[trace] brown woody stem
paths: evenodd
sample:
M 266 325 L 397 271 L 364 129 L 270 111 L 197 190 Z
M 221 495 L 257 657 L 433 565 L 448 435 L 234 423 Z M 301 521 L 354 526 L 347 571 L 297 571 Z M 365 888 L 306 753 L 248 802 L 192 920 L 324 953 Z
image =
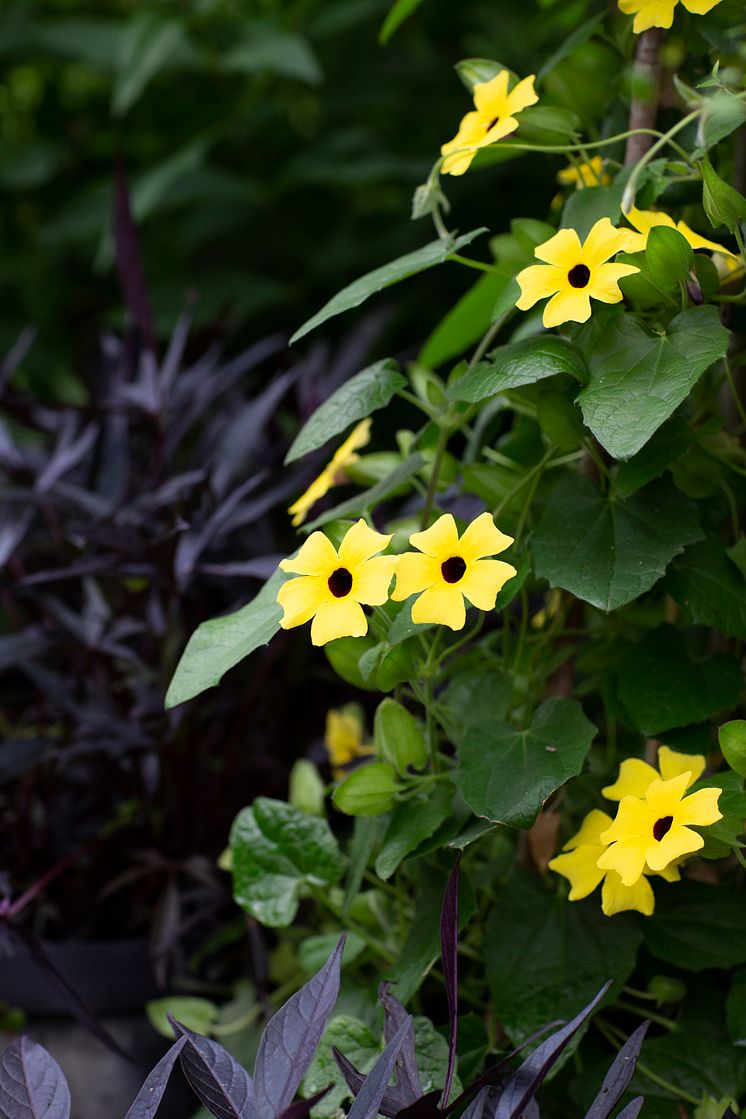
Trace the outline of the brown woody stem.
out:
M 663 38 L 663 31 L 659 28 L 650 28 L 642 33 L 637 42 L 633 74 L 633 97 L 630 107 L 629 130 L 646 129 L 654 129 L 656 120 L 659 100 L 660 54 Z M 652 140 L 651 136 L 638 134 L 628 137 L 625 155 L 625 166 L 635 165 L 651 146 Z

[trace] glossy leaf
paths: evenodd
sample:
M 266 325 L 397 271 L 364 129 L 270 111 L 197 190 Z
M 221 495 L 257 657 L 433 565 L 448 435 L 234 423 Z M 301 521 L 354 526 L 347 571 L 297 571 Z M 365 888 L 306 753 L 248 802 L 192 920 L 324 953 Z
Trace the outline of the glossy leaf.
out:
M 185 1044 L 180 1053 L 180 1061 L 185 1077 L 203 1105 L 218 1119 L 254 1119 L 255 1115 L 252 1081 L 248 1074 L 223 1046 L 212 1040 L 194 1033 L 172 1019 L 173 1028 L 185 1039 Z
M 708 968 L 729 968 L 746 963 L 746 941 L 742 935 L 746 913 L 746 899 L 741 892 L 723 890 L 708 884 L 692 881 L 684 881 L 673 886 L 656 887 L 656 907 L 653 916 L 643 923 L 646 947 L 655 957 L 667 963 L 695 972 Z
M 639 1026 L 620 1049 L 611 1066 L 596 1097 L 585 1115 L 585 1119 L 607 1119 L 626 1090 L 634 1072 L 642 1044 L 646 1036 L 650 1024 L 647 1020 Z
M 455 1067 L 458 1031 L 458 904 L 460 873 L 460 855 L 457 855 L 455 864 L 448 881 L 444 896 L 440 922 L 441 956 L 449 1013 L 449 1042 L 447 1071 L 441 1099 L 441 1108 L 448 1105 Z
M 175 1063 L 187 1041 L 187 1037 L 183 1034 L 160 1060 L 148 1075 L 124 1119 L 151 1119 L 156 1113 L 162 1099 Z
M 580 772 L 596 731 L 576 700 L 550 699 L 540 706 L 526 729 L 520 730 L 507 723 L 479 723 L 468 729 L 459 751 L 459 766 L 455 774 L 455 781 L 466 801 L 476 815 L 512 826 L 526 828 L 533 824 L 543 803 L 566 781 Z
M 514 280 L 496 271 L 481 276 L 476 282 L 445 316 L 430 336 L 419 354 L 419 361 L 426 366 L 434 368 L 462 354 L 469 346 L 476 344 L 497 316 L 493 313 L 497 302 L 510 287 L 512 293 Z M 514 305 L 520 293 L 518 288 L 508 306 Z
M 10 1042 L 0 1055 L 0 1119 L 69 1119 L 71 1106 L 70 1091 L 61 1069 L 52 1056 L 42 1046 L 23 1035 Z
M 395 0 L 382 25 L 379 34 L 379 41 L 382 45 L 387 43 L 401 24 L 422 4 L 423 0 Z
M 333 802 L 340 811 L 352 816 L 376 816 L 388 811 L 393 806 L 395 794 L 400 790 L 396 770 L 387 762 L 373 762 L 362 766 L 346 776 L 333 792 Z
M 448 393 L 455 399 L 471 402 L 481 402 L 509 389 L 531 384 L 559 373 L 569 374 L 582 383 L 588 379 L 584 360 L 575 346 L 567 340 L 546 334 L 538 337 L 500 347 L 491 356 L 454 383 Z
M 292 345 L 327 320 L 339 314 L 358 306 L 375 293 L 402 280 L 445 262 L 449 257 L 470 243 L 485 230 L 481 228 L 459 237 L 440 238 L 367 274 L 341 290 L 315 315 L 304 324 L 290 339 Z
M 310 1095 L 327 1085 L 332 1084 L 330 1092 L 314 1109 L 314 1119 L 332 1119 L 355 1093 L 379 1055 L 380 1047 L 378 1040 L 366 1023 L 348 1015 L 335 1015 L 330 1021 L 323 1035 L 314 1058 L 305 1075 L 300 1089 L 304 1096 Z M 351 1074 L 350 1080 L 346 1079 L 342 1069 L 348 1065 L 358 1071 L 357 1077 Z M 334 1054 L 335 1048 L 344 1052 L 343 1065 L 339 1063 Z
M 613 610 L 631 601 L 650 589 L 663 574 L 669 562 L 687 546 L 702 537 L 695 506 L 668 482 L 661 480 L 652 483 L 625 501 L 609 499 L 589 478 L 578 475 L 567 475 L 556 486 L 531 542 L 536 575 L 605 611 Z
M 400 1051 L 412 1022 L 407 1019 L 388 1044 L 364 1081 L 348 1113 L 348 1119 L 375 1119 L 393 1072 Z
M 651 229 L 646 244 L 646 265 L 648 274 L 653 283 L 662 291 L 667 292 L 675 289 L 677 285 L 687 279 L 694 260 L 694 252 L 685 237 L 677 230 L 667 226 L 656 226 Z
M 410 480 L 421 471 L 425 463 L 424 457 L 420 453 L 416 452 L 407 457 L 399 466 L 379 482 L 328 510 L 302 527 L 308 533 L 335 520 L 360 516 L 400 490 L 409 488 Z
M 428 754 L 422 726 L 404 706 L 392 698 L 386 698 L 377 706 L 374 722 L 374 737 L 377 750 L 380 756 L 395 766 L 399 774 L 405 774 L 410 766 L 420 770 L 427 764 Z
M 440 785 L 420 797 L 409 799 L 395 807 L 375 862 L 375 873 L 384 880 L 388 880 L 407 856 L 417 849 L 420 843 L 432 836 L 443 822 L 451 816 L 453 789 Z
M 709 536 L 707 539 L 688 548 L 681 558 L 676 560 L 667 575 L 666 586 L 673 597 L 686 608 L 695 622 L 721 630 L 725 635 L 746 640 L 746 580 L 731 559 L 719 539 Z
M 720 748 L 727 763 L 735 772 L 746 778 L 746 720 L 733 720 L 722 725 L 719 729 L 718 735 Z

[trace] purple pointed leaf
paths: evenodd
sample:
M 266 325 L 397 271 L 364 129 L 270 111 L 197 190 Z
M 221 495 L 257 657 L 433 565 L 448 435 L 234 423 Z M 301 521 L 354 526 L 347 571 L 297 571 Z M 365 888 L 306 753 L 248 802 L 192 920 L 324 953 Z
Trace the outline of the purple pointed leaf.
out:
M 348 1119 L 375 1119 L 389 1084 L 400 1051 L 411 1023 L 405 1021 L 394 1037 L 387 1045 L 363 1083 L 348 1113 Z
M 492 1085 L 487 1085 L 482 1087 L 469 1105 L 462 1114 L 461 1119 L 486 1119 L 487 1115 L 494 1114 L 495 1107 L 501 1090 Z
M 332 1054 L 347 1084 L 354 1096 L 358 1094 L 366 1077 L 356 1069 L 354 1065 L 334 1046 L 332 1046 Z M 379 1105 L 379 1113 L 387 1117 L 393 1119 L 406 1109 L 407 1102 L 396 1085 L 389 1085 Z
M 116 161 L 115 179 L 113 225 L 116 266 L 125 302 L 132 318 L 144 342 L 152 352 L 156 352 L 156 341 L 150 302 L 145 282 L 136 230 L 130 206 L 128 186 L 121 161 Z
M 573 1019 L 544 1042 L 530 1055 L 509 1080 L 500 1099 L 496 1114 L 496 1119 L 519 1119 L 541 1083 L 562 1052 L 611 987 L 613 981 L 608 981 L 586 1007 Z
M 334 1084 L 330 1084 L 308 1098 L 297 1100 L 288 1107 L 277 1119 L 307 1119 L 312 1108 L 324 1098 L 331 1090 Z
M 387 1043 L 392 1040 L 405 1021 L 410 1020 L 410 1030 L 405 1036 L 396 1066 L 396 1085 L 406 1105 L 413 1103 L 423 1095 L 419 1077 L 415 1046 L 415 1038 L 412 1020 L 401 1002 L 389 993 L 388 984 L 384 982 L 379 985 L 379 998 L 384 1010 L 384 1036 Z
M 457 858 L 446 887 L 442 908 L 440 928 L 442 964 L 449 1010 L 450 1029 L 447 1071 L 441 1099 L 441 1107 L 447 1106 L 455 1068 L 458 1022 L 458 964 L 457 960 L 458 938 L 458 899 L 460 876 L 460 854 Z
M 254 1077 L 257 1119 L 274 1119 L 292 1104 L 299 1085 L 312 1061 L 337 999 L 339 991 L 341 958 L 346 937 L 342 937 L 327 961 L 317 974 L 287 1001 L 270 1020 L 264 1031 L 257 1054 Z
M 187 1040 L 186 1036 L 181 1036 L 161 1059 L 147 1077 L 126 1115 L 124 1119 L 152 1119 L 159 1106 L 175 1063 Z
M 634 1032 L 622 1047 L 608 1071 L 601 1088 L 586 1114 L 585 1119 L 607 1119 L 626 1089 L 633 1075 L 642 1044 L 651 1022 L 645 1020 Z
M 69 1119 L 71 1104 L 70 1091 L 59 1065 L 43 1047 L 23 1036 L 12 1041 L 0 1055 L 0 1119 Z
M 439 1109 L 440 1090 L 434 1089 L 419 1098 L 397 1113 L 397 1119 L 437 1119 L 444 1113 Z
M 638 1096 L 629 1102 L 619 1113 L 616 1119 L 637 1119 L 644 1102 L 644 1097 Z M 729 1107 L 724 1114 L 723 1119 L 739 1119 Z
M 253 1084 L 248 1074 L 228 1052 L 216 1042 L 193 1032 L 169 1016 L 172 1026 L 185 1040 L 180 1056 L 182 1071 L 193 1090 L 205 1107 L 218 1119 L 254 1119 Z

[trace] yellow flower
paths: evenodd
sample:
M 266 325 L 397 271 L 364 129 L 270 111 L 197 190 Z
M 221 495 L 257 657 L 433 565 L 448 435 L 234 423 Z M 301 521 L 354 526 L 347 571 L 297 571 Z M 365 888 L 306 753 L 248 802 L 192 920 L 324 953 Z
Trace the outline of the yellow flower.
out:
M 346 465 L 358 460 L 359 456 L 355 452 L 369 442 L 370 436 L 371 419 L 367 418 L 359 422 L 336 452 L 330 462 L 308 488 L 288 510 L 292 517 L 292 526 L 298 526 L 305 520 L 311 507 L 333 487 L 345 481 L 344 469 Z
M 484 512 L 471 523 L 460 538 L 452 514 L 442 515 L 428 530 L 411 534 L 410 541 L 422 554 L 411 552 L 399 556 L 396 571 L 396 585 L 391 597 L 395 601 L 402 601 L 414 594 L 420 595 L 412 606 L 412 620 L 416 623 L 437 623 L 458 631 L 465 626 L 465 598 L 480 610 L 493 610 L 497 594 L 504 584 L 516 574 L 516 569 L 505 562 L 483 558 L 504 551 L 514 541 L 496 528 L 491 514 Z
M 587 162 L 576 165 L 571 164 L 557 173 L 557 181 L 563 185 L 574 185 L 579 189 L 611 184 L 612 179 L 603 169 L 603 158 L 599 155 L 595 155 Z
M 686 771 L 669 780 L 654 780 L 648 787 L 644 798 L 623 796 L 614 823 L 600 835 L 601 842 L 610 845 L 597 861 L 601 870 L 616 870 L 625 886 L 634 886 L 644 873 L 646 865 L 654 872 L 660 872 L 685 856 L 698 850 L 705 844 L 702 836 L 691 830 L 691 826 L 707 826 L 722 818 L 717 806 L 721 790 L 714 788 L 702 789 L 687 796 L 683 796 L 691 783 L 691 771 Z
M 536 103 L 538 99 L 534 86 L 535 74 L 523 79 L 509 92 L 509 71 L 503 70 L 490 80 L 474 86 L 473 95 L 475 110 L 466 114 L 463 118 L 456 136 L 441 147 L 441 154 L 446 157 L 441 168 L 444 174 L 461 175 L 465 173 L 479 149 L 502 139 L 518 127 L 517 115 L 524 109 Z
M 586 817 L 579 831 L 564 847 L 563 852 L 548 863 L 549 868 L 567 878 L 571 885 L 569 900 L 576 901 L 586 897 L 602 882 L 602 910 L 607 917 L 628 910 L 636 910 L 648 916 L 654 911 L 654 894 L 647 877 L 651 872 L 648 866 L 633 886 L 626 886 L 616 871 L 599 869 L 598 862 L 608 846 L 602 842 L 601 836 L 612 824 L 611 817 L 602 811 L 593 809 Z M 667 867 L 661 874 L 667 881 L 675 881 L 680 878 L 677 867 Z
M 285 629 L 296 627 L 312 619 L 311 638 L 313 644 L 319 646 L 342 636 L 362 636 L 367 633 L 368 623 L 361 605 L 381 605 L 387 600 L 389 585 L 397 563 L 396 556 L 375 556 L 391 541 L 391 536 L 376 533 L 361 518 L 349 529 L 337 550 L 322 532 L 313 532 L 304 543 L 295 557 L 281 561 L 280 569 L 302 576 L 283 583 L 276 598 L 285 612 L 279 624 Z
M 644 798 L 650 785 L 657 780 L 668 781 L 686 772 L 689 778 L 686 788 L 694 784 L 702 774 L 706 765 L 705 756 L 679 753 L 662 744 L 658 751 L 658 770 L 641 759 L 629 758 L 621 763 L 618 777 L 615 783 L 602 789 L 602 793 L 607 799 L 620 801 L 627 796 Z
M 624 14 L 635 15 L 633 26 L 633 32 L 639 33 L 652 27 L 671 28 L 674 13 L 678 0 L 618 0 L 620 9 Z M 705 14 L 718 4 L 721 0 L 681 0 L 683 7 L 688 11 L 694 14 Z
M 676 229 L 687 241 L 693 250 L 707 250 L 723 254 L 731 257 L 735 256 L 730 250 L 715 242 L 709 240 L 696 233 L 683 221 L 675 222 L 673 218 L 661 211 L 642 211 L 633 207 L 625 215 L 627 219 L 635 228 L 639 232 L 630 234 L 631 239 L 626 251 L 635 252 L 645 250 L 649 233 L 654 227 L 663 226 Z
M 624 298 L 617 284 L 620 279 L 639 271 L 634 265 L 606 263 L 618 252 L 629 248 L 631 238 L 637 236 L 630 231 L 616 229 L 606 217 L 595 223 L 582 245 L 575 229 L 563 229 L 535 249 L 535 257 L 544 263 L 524 268 L 516 277 L 522 293 L 515 306 L 527 311 L 540 299 L 552 296 L 544 310 L 543 323 L 548 329 L 568 321 L 585 322 L 591 315 L 590 297 L 610 304 L 619 302 Z
M 363 739 L 363 722 L 358 704 L 350 704 L 340 709 L 332 709 L 327 712 L 324 742 L 335 780 L 341 779 L 345 774 L 343 768 L 359 758 L 372 755 L 376 752 L 373 747 L 365 745 Z

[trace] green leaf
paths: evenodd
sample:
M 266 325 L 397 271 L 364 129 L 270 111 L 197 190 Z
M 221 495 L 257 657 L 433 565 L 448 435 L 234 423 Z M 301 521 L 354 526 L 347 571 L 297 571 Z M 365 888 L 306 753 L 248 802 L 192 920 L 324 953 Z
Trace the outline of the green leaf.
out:
M 578 397 L 585 421 L 604 448 L 616 459 L 626 459 L 637 452 L 686 397 L 703 372 L 727 352 L 729 332 L 721 325 L 717 308 L 704 306 L 685 310 L 673 319 L 666 334 L 655 334 L 631 315 L 619 314 L 610 318 L 602 332 L 579 330 L 576 342 L 583 351 L 585 337 L 591 342 L 585 353 L 590 373 L 590 382 Z
M 309 936 L 303 940 L 298 949 L 298 962 L 303 971 L 311 976 L 321 969 L 338 943 L 343 931 L 341 928 L 333 932 Z M 347 932 L 340 965 L 344 968 L 356 960 L 366 948 L 366 942 L 354 932 Z
M 408 482 L 425 466 L 425 458 L 419 453 L 414 453 L 383 479 L 368 489 L 342 502 L 303 526 L 304 531 L 310 532 L 332 521 L 359 516 L 394 494 L 401 487 L 406 487 Z
M 729 636 L 746 639 L 746 581 L 728 556 L 722 544 L 717 538 L 709 537 L 687 550 L 672 566 L 666 580 L 667 589 L 675 599 L 687 608 L 695 622 L 716 628 Z
M 449 1047 L 447 1039 L 439 1032 L 428 1018 L 419 1015 L 414 1017 L 415 1048 L 423 1095 L 430 1091 L 443 1088 L 447 1071 Z M 454 1076 L 452 1084 L 451 1098 L 455 1098 L 462 1092 L 462 1086 L 458 1076 Z
M 721 140 L 746 123 L 746 106 L 741 98 L 724 89 L 719 89 L 715 94 L 707 98 L 704 104 L 704 113 L 700 123 L 698 139 L 702 147 L 706 149 L 713 147 Z
M 451 814 L 452 788 L 438 785 L 428 793 L 423 793 L 396 806 L 394 810 L 380 850 L 375 863 L 376 874 L 384 880 L 388 880 L 404 859 L 416 849 L 421 842 L 433 835 L 436 830 Z
M 400 25 L 422 4 L 423 0 L 396 0 L 387 14 L 379 32 L 378 40 L 380 44 L 386 45 Z
M 252 601 L 234 613 L 201 623 L 189 640 L 178 664 L 165 698 L 165 708 L 172 708 L 198 695 L 208 688 L 217 685 L 225 673 L 262 645 L 266 645 L 278 631 L 282 610 L 276 600 L 279 589 L 289 576 L 278 570 L 270 578 Z
M 253 74 L 268 72 L 316 86 L 322 82 L 323 76 L 318 60 L 309 43 L 301 36 L 267 25 L 251 22 L 242 40 L 230 49 L 222 58 L 222 66 L 226 71 Z
M 521 110 L 517 136 L 521 143 L 543 145 L 559 145 L 573 142 L 578 136 L 579 117 L 571 110 L 560 106 L 538 105 Z M 508 142 L 513 137 L 508 137 Z
M 406 708 L 393 698 L 384 698 L 379 705 L 375 713 L 374 728 L 374 739 L 379 755 L 393 764 L 399 773 L 405 774 L 410 766 L 421 770 L 426 764 L 429 757 L 422 726 Z
M 659 476 L 691 446 L 704 436 L 717 430 L 720 425 L 717 420 L 713 420 L 699 430 L 693 430 L 684 419 L 675 416 L 665 422 L 638 453 L 631 459 L 620 463 L 616 478 L 616 489 L 620 496 L 625 497 L 629 496 Z
M 174 1032 L 168 1018 L 169 1013 L 189 1029 L 204 1035 L 210 1033 L 211 1026 L 218 1020 L 219 1008 L 211 1001 L 201 997 L 174 995 L 147 1002 L 145 1008 L 149 1022 L 157 1032 L 168 1039 L 173 1040 Z
M 695 972 L 708 968 L 729 968 L 746 963 L 746 937 L 742 934 L 746 924 L 746 895 L 729 889 L 688 880 L 668 885 L 655 881 L 656 907 L 654 914 L 643 923 L 646 948 L 661 961 Z
M 333 1056 L 332 1048 L 336 1047 L 363 1073 L 369 1072 L 379 1055 L 380 1049 L 377 1038 L 366 1024 L 356 1018 L 346 1015 L 336 1015 L 329 1023 L 323 1035 L 313 1060 L 300 1087 L 300 1094 L 307 1099 L 332 1084 L 331 1091 L 315 1105 L 311 1112 L 314 1119 L 332 1119 L 344 1110 L 344 1104 L 352 1098 L 352 1094 Z
M 445 316 L 430 336 L 419 355 L 418 360 L 427 367 L 436 368 L 443 363 L 462 354 L 467 348 L 478 341 L 495 318 L 494 309 L 499 299 L 513 283 L 512 279 L 498 272 L 482 275 L 466 293 Z M 518 289 L 510 305 L 514 305 L 520 293 Z
M 728 1030 L 733 1043 L 738 1046 L 746 1046 L 746 968 L 734 974 L 726 1004 Z
M 316 314 L 297 331 L 290 340 L 291 345 L 332 317 L 358 306 L 375 293 L 404 279 L 443 263 L 486 230 L 482 227 L 459 237 L 440 238 L 365 275 L 340 291 Z
M 670 560 L 687 546 L 701 538 L 696 507 L 667 481 L 657 480 L 624 502 L 603 494 L 595 483 L 582 475 L 566 475 L 556 486 L 531 541 L 535 573 L 604 611 L 611 611 L 635 599 L 651 588 L 664 572 Z
M 689 1025 L 677 1023 L 676 1030 L 665 1036 L 646 1039 L 640 1061 L 630 1086 L 630 1092 L 646 1094 L 646 1112 L 655 1097 L 673 1100 L 671 1115 L 680 1114 L 678 1104 L 681 1098 L 677 1092 L 685 1092 L 698 1099 L 722 1101 L 709 1113 L 720 1117 L 725 1114 L 725 1100 L 735 1100 L 746 1091 L 746 1054 L 733 1047 L 724 1036 L 707 1036 L 698 1020 L 694 1019 Z M 690 1113 L 700 1119 L 705 1119 L 708 1113 L 701 1105 Z M 673 1085 L 678 1091 L 670 1093 L 664 1085 Z M 648 1068 L 653 1077 L 645 1075 Z
M 714 228 L 724 225 L 732 232 L 746 219 L 746 199 L 718 175 L 709 161 L 703 160 L 701 166 L 703 177 L 703 206 L 710 222 Z
M 561 226 L 565 228 L 574 228 L 581 240 L 585 239 L 595 223 L 605 217 L 609 218 L 614 225 L 618 225 L 621 215 L 621 203 L 624 190 L 624 182 L 606 186 L 595 186 L 573 191 L 567 199 L 563 208 Z
M 449 725 L 453 725 L 457 741 L 461 740 L 469 727 L 480 724 L 499 723 L 506 719 L 513 700 L 513 681 L 510 674 L 494 667 L 472 666 L 467 665 L 450 680 L 444 697 L 448 712 Z
M 301 889 L 307 885 L 327 887 L 338 882 L 345 870 L 345 860 L 326 820 L 306 814 L 284 802 L 259 796 L 251 806 L 241 811 L 234 820 L 230 837 L 234 899 L 238 905 L 265 926 L 284 928 L 291 924 L 297 911 Z
M 394 798 L 400 787 L 394 767 L 386 762 L 373 762 L 364 765 L 350 773 L 334 790 L 332 799 L 335 805 L 340 811 L 353 816 L 375 816 L 383 814 L 393 806 Z
M 543 433 L 549 441 L 562 450 L 569 451 L 580 447 L 584 434 L 584 428 L 579 410 L 563 391 L 552 388 L 540 390 L 537 406 L 537 419 Z
M 537 709 L 527 730 L 519 730 L 507 723 L 479 723 L 468 729 L 458 752 L 459 764 L 454 779 L 468 805 L 478 816 L 519 828 L 531 828 L 545 800 L 571 777 L 579 775 L 597 729 L 585 716 L 577 700 L 549 699 Z
M 629 914 L 621 914 L 610 920 L 603 915 L 598 894 L 584 901 L 571 903 L 537 880 L 519 872 L 499 889 L 487 923 L 484 946 L 487 978 L 499 1020 L 513 1043 L 520 1044 L 534 1032 L 556 1018 L 570 1019 L 587 1004 L 609 978 L 613 978 L 617 991 L 632 971 L 641 937 L 637 921 Z
M 742 777 L 746 777 L 746 720 L 733 720 L 722 725 L 719 729 L 718 733 L 720 749 L 727 763 L 731 769 Z
M 619 698 L 632 726 L 641 733 L 650 736 L 672 729 L 699 722 L 720 711 L 731 709 L 737 701 L 741 684 L 741 675 L 738 660 L 724 653 L 716 653 L 706 659 L 694 661 L 689 656 L 683 644 L 681 631 L 670 625 L 665 625 L 649 633 L 628 648 L 616 672 Z
M 117 74 L 113 85 L 111 111 L 115 117 L 123 117 L 139 98 L 148 84 L 160 70 L 196 55 L 196 51 L 189 45 L 183 24 L 175 19 L 165 19 L 159 12 L 147 11 L 134 12 L 122 36 Z
M 479 364 L 449 388 L 449 394 L 453 399 L 477 403 L 494 396 L 506 390 L 534 383 L 560 373 L 569 374 L 584 384 L 587 379 L 587 371 L 581 354 L 573 344 L 564 339 L 548 334 L 503 346 L 494 351 L 489 360 Z
M 693 265 L 694 253 L 686 238 L 676 229 L 665 226 L 655 226 L 649 233 L 646 246 L 647 266 L 649 276 L 653 283 L 664 293 L 676 288 L 679 283 L 687 279 Z
M 473 92 L 475 86 L 489 81 L 504 69 L 509 69 L 498 61 L 482 58 L 468 58 L 455 63 L 456 72 L 469 92 Z M 510 70 L 511 78 L 515 81 L 515 77 Z
M 345 429 L 387 405 L 397 390 L 407 384 L 406 378 L 399 372 L 395 362 L 386 358 L 366 368 L 339 387 L 311 416 L 294 440 L 285 458 L 287 464 L 322 446 Z

